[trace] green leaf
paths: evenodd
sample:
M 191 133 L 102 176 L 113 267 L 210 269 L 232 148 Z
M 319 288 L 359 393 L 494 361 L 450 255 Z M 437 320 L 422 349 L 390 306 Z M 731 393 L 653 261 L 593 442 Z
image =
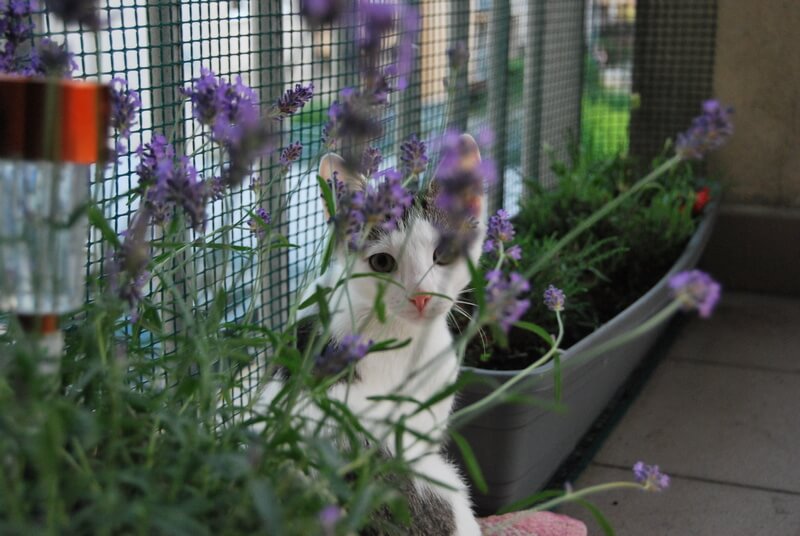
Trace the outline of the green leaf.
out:
M 328 213 L 332 218 L 335 213 L 336 215 L 336 203 L 333 196 L 333 190 L 330 185 L 321 175 L 317 175 L 317 183 L 319 184 L 319 188 L 322 193 L 322 199 L 325 203 L 325 207 L 328 209 Z
M 382 324 L 386 323 L 386 307 L 383 298 L 387 287 L 384 285 L 379 285 L 378 289 L 373 306 L 373 310 L 374 310 L 379 321 Z
M 116 247 L 119 248 L 121 244 L 116 233 L 111 227 L 101 211 L 96 204 L 92 204 L 87 208 L 88 219 L 91 225 L 99 230 L 104 239 Z
M 377 352 L 393 350 L 399 349 L 409 345 L 412 339 L 409 338 L 401 341 L 399 341 L 396 339 L 389 339 L 372 345 L 370 349 L 370 353 Z
M 330 264 L 331 259 L 335 248 L 335 244 L 336 238 L 334 234 L 331 234 L 328 238 L 323 255 L 321 266 L 320 273 L 325 273 Z
M 482 474 L 479 466 L 471 448 L 463 436 L 456 432 L 451 430 L 450 435 L 453 440 L 459 448 L 463 459 L 469 474 L 478 490 L 485 495 L 488 491 L 488 486 Z
M 534 324 L 530 322 L 522 321 L 517 321 L 514 325 L 520 328 L 533 333 L 537 335 L 541 338 L 551 347 L 554 345 L 554 341 L 551 336 L 547 331 L 538 325 Z
M 579 498 L 574 500 L 575 503 L 579 504 L 588 510 L 594 518 L 597 523 L 601 528 L 606 536 L 615 536 L 615 531 L 607 519 L 595 505 L 584 499 Z
M 251 482 L 249 487 L 254 506 L 268 534 L 282 534 L 282 518 L 280 506 L 276 496 L 269 484 L 265 479 L 259 479 Z

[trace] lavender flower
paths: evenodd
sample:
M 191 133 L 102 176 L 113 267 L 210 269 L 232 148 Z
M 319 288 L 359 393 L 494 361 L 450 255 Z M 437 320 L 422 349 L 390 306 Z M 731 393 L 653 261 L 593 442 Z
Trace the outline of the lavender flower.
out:
M 217 116 L 212 131 L 212 138 L 220 144 L 226 152 L 228 157 L 228 164 L 223 171 L 223 179 L 228 186 L 238 185 L 251 171 L 254 161 L 268 153 L 272 147 L 273 139 L 273 131 L 267 122 L 262 121 L 257 108 L 254 103 L 242 100 L 237 103 L 234 115 L 222 114 Z
M 685 310 L 697 309 L 700 316 L 706 318 L 710 316 L 720 297 L 722 287 L 706 273 L 699 270 L 691 270 L 678 273 L 670 278 L 669 285 L 674 295 L 682 304 Z
M 72 23 L 85 25 L 94 30 L 98 29 L 100 26 L 96 11 L 97 9 L 96 0 L 45 0 L 45 4 L 50 12 L 56 15 L 63 20 L 66 24 Z
M 312 82 L 307 87 L 297 83 L 293 89 L 288 89 L 276 102 L 273 106 L 271 112 L 271 116 L 276 120 L 281 121 L 299 111 L 306 103 L 310 101 L 313 96 L 314 87 Z
M 150 260 L 150 248 L 144 237 L 147 227 L 149 216 L 145 210 L 140 210 L 135 216 L 129 228 L 123 232 L 123 242 L 119 249 L 115 251 L 111 260 L 108 264 L 108 272 L 107 276 L 111 291 L 128 304 L 132 311 L 132 318 L 135 322 L 137 317 L 136 310 L 138 304 L 143 298 L 142 290 L 149 278 L 146 268 Z
M 271 214 L 261 206 L 254 211 L 254 217 L 250 219 L 248 223 L 252 233 L 256 235 L 259 239 L 263 239 L 266 234 L 266 230 L 264 227 L 272 223 Z
M 337 505 L 328 505 L 319 514 L 319 520 L 325 535 L 334 534 L 334 532 L 336 525 L 342 516 L 342 511 Z
M 19 45 L 33 38 L 34 25 L 30 19 L 32 12 L 32 4 L 30 0 L 12 0 L 0 2 L 0 37 L 6 42 L 0 50 L 0 72 L 18 72 L 16 53 Z
M 528 292 L 530 288 L 529 283 L 519 274 L 512 272 L 508 278 L 499 270 L 492 270 L 485 275 L 488 283 L 486 287 L 486 300 L 490 316 L 496 321 L 503 331 L 507 333 L 513 324 L 520 319 L 530 306 L 530 301 L 526 299 L 521 300 L 517 299 L 519 295 Z
M 362 155 L 361 163 L 359 170 L 362 174 L 369 178 L 376 174 L 383 159 L 382 154 L 379 148 L 371 146 L 367 147 Z
M 544 302 L 548 309 L 555 312 L 564 311 L 565 297 L 564 292 L 551 284 L 544 292 Z
M 176 158 L 174 149 L 162 135 L 156 135 L 150 143 L 136 150 L 141 160 L 136 170 L 139 177 L 139 191 L 144 197 L 145 205 L 156 223 L 163 223 L 169 218 L 176 207 L 181 207 L 189 218 L 194 229 L 201 230 L 205 224 L 205 206 L 207 199 L 207 187 L 204 182 L 197 181 L 197 172 L 186 157 Z
M 400 160 L 401 162 L 400 169 L 404 176 L 409 177 L 414 175 L 418 175 L 424 172 L 427 167 L 429 159 L 426 153 L 427 149 L 426 144 L 415 135 L 413 135 L 401 144 L 400 149 Z
M 520 245 L 514 245 L 507 249 L 505 253 L 507 257 L 515 261 L 520 261 L 522 256 L 522 251 Z
M 202 124 L 208 126 L 212 126 L 217 116 L 224 112 L 225 106 L 224 102 L 228 84 L 219 78 L 210 70 L 206 68 L 201 68 L 201 74 L 198 78 L 194 79 L 191 86 L 180 90 L 183 95 L 189 98 L 192 104 L 192 112 L 195 119 Z
M 359 5 L 359 12 L 363 21 L 362 33 L 360 41 L 360 46 L 367 56 L 379 52 L 382 38 L 387 33 L 393 28 L 396 6 L 392 4 L 373 3 L 369 1 L 362 1 Z
M 336 375 L 346 368 L 350 364 L 355 363 L 363 359 L 373 346 L 373 341 L 361 342 L 361 337 L 357 335 L 346 335 L 339 342 L 334 341 L 327 345 L 320 356 L 316 360 L 315 369 L 318 374 L 324 376 Z
M 678 135 L 676 146 L 677 153 L 684 159 L 702 159 L 708 153 L 721 147 L 733 133 L 734 129 L 732 121 L 733 107 L 723 107 L 717 100 L 708 100 L 703 103 L 703 113 L 694 119 L 691 126 L 687 132 Z
M 417 8 L 408 6 L 403 6 L 401 16 L 402 29 L 396 51 L 396 63 L 395 74 L 397 78 L 397 82 L 396 86 L 398 90 L 403 90 L 407 88 L 408 84 L 408 79 L 413 68 L 415 44 L 420 30 L 421 21 L 419 12 Z
M 42 38 L 31 51 L 30 64 L 27 70 L 24 74 L 31 75 L 47 76 L 59 78 L 71 78 L 74 71 L 77 70 L 78 66 L 74 59 L 74 55 L 67 50 L 65 45 L 57 43 L 47 38 Z
M 227 186 L 221 177 L 216 176 L 204 181 L 205 190 L 204 191 L 205 198 L 214 202 L 223 198 Z
M 643 485 L 645 491 L 662 491 L 668 487 L 670 483 L 669 476 L 661 472 L 658 465 L 646 465 L 642 461 L 638 461 L 633 467 L 634 476 L 636 481 Z
M 141 106 L 141 102 L 138 92 L 129 89 L 126 80 L 117 77 L 111 80 L 111 123 L 113 127 L 119 134 L 123 138 L 128 138 L 131 132 L 131 128 L 136 124 L 137 114 Z
M 297 141 L 283 149 L 280 155 L 279 162 L 286 173 L 293 162 L 297 161 L 301 156 L 303 147 L 300 141 Z
M 493 252 L 499 249 L 500 244 L 507 242 L 513 239 L 515 232 L 513 226 L 510 221 L 510 217 L 506 210 L 500 209 L 489 219 L 487 231 L 487 238 L 483 246 L 483 252 L 488 253 Z

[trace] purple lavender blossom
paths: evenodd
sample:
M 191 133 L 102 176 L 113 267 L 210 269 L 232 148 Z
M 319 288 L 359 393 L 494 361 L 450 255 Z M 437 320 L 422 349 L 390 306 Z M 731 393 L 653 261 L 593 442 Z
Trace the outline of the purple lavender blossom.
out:
M 530 301 L 526 299 L 521 300 L 517 299 L 519 295 L 528 292 L 530 288 L 529 283 L 519 274 L 512 272 L 508 278 L 499 270 L 492 270 L 485 275 L 488 283 L 486 287 L 486 301 L 491 318 L 495 320 L 502 330 L 507 333 L 513 324 L 520 319 L 530 306 Z
M 696 309 L 701 317 L 708 318 L 713 311 L 720 297 L 722 287 L 706 273 L 699 270 L 691 270 L 677 273 L 669 279 L 669 285 L 676 299 L 682 303 L 684 310 Z
M 634 476 L 636 481 L 643 485 L 644 491 L 662 491 L 669 487 L 671 477 L 661 472 L 658 465 L 646 465 L 642 461 L 638 461 L 633 467 Z
M 510 221 L 510 215 L 503 209 L 499 209 L 496 214 L 490 217 L 488 224 L 486 241 L 484 243 L 483 250 L 486 254 L 498 250 L 501 244 L 508 242 L 514 238 L 515 232 L 513 226 Z
M 292 163 L 298 160 L 301 156 L 303 147 L 300 141 L 296 141 L 283 149 L 279 158 L 279 162 L 285 172 L 288 171 Z
M 325 535 L 331 535 L 335 533 L 335 528 L 342 516 L 342 509 L 335 505 L 329 505 L 319 512 L 319 521 Z
M 360 251 L 363 246 L 364 233 L 375 229 L 386 232 L 396 230 L 406 211 L 413 202 L 413 194 L 402 185 L 402 175 L 391 167 L 384 172 L 384 177 L 376 184 L 371 184 L 363 191 L 350 192 L 335 171 L 333 181 L 327 181 L 335 191 L 337 211 L 333 219 L 335 234 L 339 239 L 346 242 L 351 251 Z
M 0 40 L 4 40 L 5 44 L 0 49 L 0 72 L 17 73 L 25 74 L 17 58 L 17 50 L 18 46 L 32 39 L 33 35 L 34 25 L 31 21 L 32 5 L 30 0 L 12 0 L 0 2 Z
M 107 277 L 111 291 L 128 304 L 132 311 L 131 315 L 134 322 L 137 318 L 136 309 L 139 303 L 143 298 L 143 287 L 149 279 L 149 273 L 146 268 L 150 260 L 150 245 L 144 238 L 149 218 L 146 210 L 140 210 L 135 216 L 129 228 L 122 233 L 123 239 L 122 245 L 114 254 L 107 266 L 108 270 Z
M 507 249 L 505 253 L 507 257 L 515 261 L 520 261 L 522 256 L 522 251 L 520 245 L 514 245 Z
M 551 284 L 545 291 L 543 295 L 543 300 L 545 304 L 550 311 L 559 312 L 564 310 L 565 300 L 565 295 L 563 291 Z
M 230 186 L 238 185 L 251 171 L 254 161 L 270 152 L 273 142 L 273 132 L 269 124 L 261 119 L 257 107 L 254 103 L 244 100 L 236 102 L 235 115 L 222 114 L 218 115 L 212 128 L 212 138 L 224 148 L 228 157 L 228 164 L 223 171 L 223 180 Z
M 111 124 L 121 137 L 127 139 L 130 135 L 132 127 L 136 124 L 137 114 L 141 107 L 141 101 L 138 92 L 129 89 L 127 81 L 121 78 L 117 77 L 111 80 Z
M 678 135 L 676 146 L 677 153 L 684 159 L 701 159 L 708 153 L 721 147 L 733 133 L 734 129 L 732 120 L 733 108 L 722 106 L 717 100 L 708 100 L 703 103 L 703 113 L 694 119 L 689 130 Z
M 416 7 L 406 6 L 402 8 L 400 20 L 402 25 L 401 36 L 396 49 L 396 70 L 397 84 L 396 86 L 398 90 L 405 90 L 408 85 L 408 79 L 413 69 L 415 44 L 420 30 L 421 21 L 419 11 Z
M 59 44 L 47 38 L 44 38 L 37 42 L 31 53 L 29 67 L 23 73 L 32 76 L 44 76 L 60 78 L 71 78 L 74 71 L 78 69 L 78 66 L 74 59 L 74 54 L 68 51 L 64 44 Z
M 258 239 L 263 239 L 266 235 L 266 231 L 265 226 L 270 225 L 272 221 L 270 213 L 261 206 L 254 211 L 254 217 L 249 220 L 248 224 L 252 233 L 258 237 Z
M 68 24 L 73 23 L 87 26 L 93 30 L 99 29 L 100 24 L 97 12 L 96 0 L 45 0 L 45 5 L 50 12 L 56 15 Z
M 401 162 L 400 169 L 404 176 L 408 177 L 421 174 L 426 170 L 429 160 L 426 153 L 427 149 L 426 144 L 415 135 L 413 135 L 400 145 L 400 160 Z
M 316 360 L 315 369 L 318 374 L 324 376 L 336 375 L 342 371 L 349 365 L 357 362 L 364 358 L 373 346 L 373 341 L 362 342 L 360 335 L 347 335 L 337 342 L 335 341 L 328 344 L 321 354 Z
M 368 178 L 370 178 L 376 174 L 383 159 L 382 154 L 379 148 L 371 146 L 368 146 L 363 153 L 359 170 L 362 174 Z
M 224 102 L 228 84 L 221 80 L 210 70 L 206 68 L 201 68 L 201 74 L 198 78 L 194 79 L 191 86 L 180 90 L 183 95 L 189 98 L 192 104 L 192 112 L 195 119 L 202 124 L 208 126 L 212 126 L 217 116 L 224 112 L 225 107 Z
M 393 4 L 374 3 L 368 0 L 364 0 L 359 3 L 359 12 L 363 21 L 362 33 L 360 41 L 360 47 L 364 50 L 366 54 L 370 54 L 380 50 L 381 41 L 384 35 L 390 31 L 394 25 L 394 19 L 397 8 L 397 6 Z
M 204 189 L 204 194 L 207 199 L 211 201 L 216 201 L 222 199 L 227 188 L 227 186 L 221 177 L 216 176 L 204 181 L 205 191 Z
M 293 89 L 288 89 L 276 102 L 273 106 L 271 112 L 271 116 L 276 120 L 281 121 L 294 114 L 298 111 L 303 108 L 306 103 L 310 101 L 313 96 L 314 87 L 312 82 L 307 87 L 297 83 Z
M 204 182 L 198 181 L 196 169 L 192 166 L 187 157 L 176 158 L 174 149 L 162 135 L 156 135 L 150 143 L 136 150 L 141 160 L 136 170 L 139 177 L 139 191 L 144 197 L 145 205 L 156 223 L 162 224 L 170 217 L 176 207 L 182 208 L 191 221 L 191 226 L 196 230 L 201 230 L 205 225 L 205 207 L 207 199 L 207 187 Z

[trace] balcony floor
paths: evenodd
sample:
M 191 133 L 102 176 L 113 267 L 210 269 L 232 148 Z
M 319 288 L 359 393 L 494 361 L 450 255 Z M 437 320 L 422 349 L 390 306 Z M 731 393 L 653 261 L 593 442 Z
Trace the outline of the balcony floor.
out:
M 575 483 L 576 488 L 617 480 L 630 480 L 632 465 L 639 460 L 658 465 L 673 478 L 670 488 L 662 493 L 646 493 L 627 490 L 595 495 L 591 500 L 602 510 L 619 536 L 740 536 L 800 536 L 800 300 L 759 294 L 727 292 L 711 320 L 695 318 L 682 325 L 644 388 Z M 591 536 L 603 532 L 583 508 L 572 504 L 561 511 L 586 521 Z

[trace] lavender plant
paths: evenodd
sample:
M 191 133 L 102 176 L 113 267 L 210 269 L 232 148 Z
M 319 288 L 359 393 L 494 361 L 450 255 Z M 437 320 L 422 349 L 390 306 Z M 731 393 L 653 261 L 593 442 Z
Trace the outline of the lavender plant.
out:
M 287 324 L 272 330 L 248 311 L 242 322 L 230 322 L 225 315 L 233 300 L 226 273 L 205 302 L 193 292 L 191 266 L 210 251 L 241 253 L 250 267 L 265 265 L 276 251 L 291 246 L 271 221 L 276 214 L 261 193 L 273 180 L 283 180 L 304 151 L 299 141 L 279 148 L 275 131 L 314 98 L 314 84 L 296 84 L 267 106 L 241 78 L 228 80 L 205 68 L 181 93 L 190 105 L 203 145 L 213 147 L 215 165 L 202 171 L 163 133 L 155 133 L 136 150 L 138 183 L 130 199 L 137 207 L 126 231 L 117 237 L 98 206 L 89 207 L 91 221 L 108 249 L 103 273 L 91 276 L 92 301 L 68 321 L 64 367 L 55 392 L 35 365 L 41 350 L 16 321 L 0 337 L 0 482 L 0 531 L 18 533 L 343 534 L 366 528 L 402 531 L 409 520 L 409 503 L 398 491 L 413 473 L 402 457 L 386 457 L 379 447 L 386 437 L 372 437 L 352 410 L 329 396 L 329 389 L 368 355 L 407 344 L 396 340 L 367 340 L 353 332 L 328 345 L 330 289 L 319 288 L 306 300 L 292 305 Z M 319 180 L 334 230 L 330 244 L 345 243 L 350 254 L 363 254 L 368 235 L 394 231 L 424 193 L 447 217 L 436 262 L 449 263 L 475 245 L 482 208 L 476 201 L 495 172 L 489 159 L 465 169 L 463 139 L 451 131 L 425 143 L 415 135 L 401 144 L 400 169 L 381 169 L 383 155 L 369 144 L 382 133 L 381 113 L 387 108 L 389 95 L 406 87 L 420 18 L 412 7 L 364 1 L 357 8 L 362 85 L 343 90 L 329 112 L 325 145 L 340 147 L 346 168 L 373 178 L 364 189 L 351 188 L 334 173 L 330 181 Z M 531 304 L 528 281 L 542 259 L 524 258 L 507 213 L 492 216 L 483 249 L 492 266 L 469 266 L 477 309 L 454 344 L 462 358 L 468 342 L 486 326 L 507 333 Z M 17 45 L 31 36 L 29 2 L 0 2 L 1 71 L 66 75 L 71 61 L 60 47 L 45 44 L 39 59 L 22 56 Z M 267 156 L 278 162 L 274 175 L 249 178 L 257 199 L 238 220 L 209 230 L 207 204 L 230 197 Z M 563 336 L 562 313 L 569 304 L 564 293 L 551 285 L 541 297 L 558 321 L 558 334 L 546 336 L 549 350 L 522 374 L 485 399 L 454 414 L 455 423 L 501 399 L 525 374 L 559 353 Z M 679 308 L 694 307 L 709 315 L 720 290 L 706 277 L 689 273 L 674 280 L 675 303 L 652 321 L 660 321 Z M 139 94 L 123 79 L 112 81 L 115 154 L 123 153 L 141 106 Z M 696 125 L 672 164 L 716 144 L 728 131 L 716 108 L 708 106 L 715 118 Z M 264 389 L 263 381 L 248 386 L 247 368 L 258 369 L 264 379 L 280 370 L 288 380 L 267 408 L 241 401 L 242 391 Z M 339 19 L 345 2 L 306 0 L 300 6 L 312 27 Z M 92 2 L 49 2 L 49 8 L 68 22 L 98 25 Z M 634 488 L 663 489 L 668 481 L 657 468 L 636 464 Z M 291 419 L 304 398 L 323 411 L 310 434 Z M 324 335 L 310 337 L 298 319 L 298 310 L 317 305 Z M 385 38 L 398 24 L 403 31 L 389 67 L 382 67 Z M 256 238 L 253 248 L 231 243 L 226 234 L 234 227 L 249 228 Z M 454 72 L 464 67 L 466 48 L 458 45 L 450 54 Z M 429 410 L 444 394 L 436 393 L 427 400 L 416 400 L 420 413 Z M 612 202 L 580 227 L 576 235 L 616 207 Z M 386 310 L 379 292 L 372 315 L 380 321 Z M 333 285 L 364 275 L 353 271 L 352 264 Z M 400 417 L 387 426 L 401 437 L 405 424 Z M 564 493 L 561 501 L 582 497 L 590 491 Z M 541 256 L 555 255 L 567 242 L 559 242 Z M 633 191 L 654 180 L 647 176 Z M 290 200 L 280 199 L 279 212 Z

